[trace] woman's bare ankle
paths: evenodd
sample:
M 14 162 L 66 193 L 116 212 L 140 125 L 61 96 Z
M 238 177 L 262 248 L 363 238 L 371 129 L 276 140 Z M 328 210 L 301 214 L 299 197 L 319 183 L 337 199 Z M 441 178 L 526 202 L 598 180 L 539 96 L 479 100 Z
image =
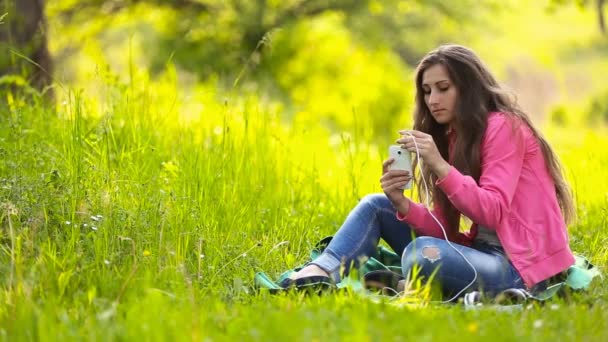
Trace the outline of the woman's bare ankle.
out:
M 292 279 L 298 279 L 304 277 L 316 276 L 320 276 L 329 277 L 329 274 L 318 266 L 313 264 L 311 264 L 306 266 L 302 269 L 301 270 L 290 275 L 291 280 Z

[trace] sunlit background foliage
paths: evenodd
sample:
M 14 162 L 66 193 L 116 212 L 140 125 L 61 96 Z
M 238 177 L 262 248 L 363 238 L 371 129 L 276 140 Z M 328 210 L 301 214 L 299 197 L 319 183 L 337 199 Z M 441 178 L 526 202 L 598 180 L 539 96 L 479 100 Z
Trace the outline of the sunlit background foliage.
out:
M 578 219 L 570 226 L 571 247 L 604 268 L 608 259 L 607 235 L 608 179 L 608 39 L 603 21 L 604 1 L 578 0 L 527 1 L 513 0 L 450 1 L 358 0 L 49 0 L 45 2 L 43 31 L 26 40 L 15 22 L 16 1 L 0 0 L 0 157 L 0 287 L 0 337 L 6 340 L 125 339 L 167 340 L 317 338 L 334 339 L 452 338 L 455 332 L 473 338 L 606 339 L 607 333 L 606 287 L 601 283 L 573 302 L 531 308 L 515 316 L 500 316 L 493 312 L 465 312 L 458 308 L 406 309 L 346 295 L 326 298 L 276 297 L 253 293 L 253 273 L 263 270 L 273 277 L 304 262 L 313 243 L 335 232 L 350 209 L 366 194 L 379 191 L 379 166 L 400 128 L 412 126 L 413 74 L 418 59 L 442 43 L 459 43 L 473 48 L 517 98 L 560 155 L 577 201 Z M 33 53 L 45 39 L 52 64 L 39 63 Z M 44 66 L 42 77 L 34 76 Z

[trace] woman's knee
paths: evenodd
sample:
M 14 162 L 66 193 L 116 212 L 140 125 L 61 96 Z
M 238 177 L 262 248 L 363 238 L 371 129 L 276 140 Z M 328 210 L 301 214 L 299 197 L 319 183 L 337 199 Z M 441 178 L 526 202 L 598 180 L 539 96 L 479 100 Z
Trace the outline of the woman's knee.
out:
M 420 269 L 421 274 L 428 275 L 435 269 L 442 256 L 441 247 L 444 243 L 444 240 L 432 237 L 418 237 L 411 242 L 405 249 L 402 255 L 401 264 L 404 275 L 407 275 L 416 264 Z
M 392 208 L 392 204 L 384 193 L 372 193 L 374 194 L 369 194 L 363 197 L 360 201 L 359 205 L 365 205 L 370 206 L 375 209 Z

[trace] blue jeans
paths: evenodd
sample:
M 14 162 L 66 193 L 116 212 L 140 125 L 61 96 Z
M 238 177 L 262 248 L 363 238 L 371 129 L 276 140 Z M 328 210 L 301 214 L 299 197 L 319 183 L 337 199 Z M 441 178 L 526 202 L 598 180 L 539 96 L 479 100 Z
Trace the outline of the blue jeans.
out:
M 383 194 L 372 194 L 364 197 L 350 213 L 324 252 L 316 259 L 311 262 L 329 273 L 334 280 L 338 281 L 342 274 L 347 274 L 349 265 L 357 266 L 368 258 L 375 255 L 381 237 L 398 254 L 402 256 L 401 265 L 405 277 L 416 264 L 420 268 L 418 275 L 428 279 L 439 266 L 434 278 L 440 285 L 445 296 L 453 296 L 469 284 L 474 279 L 474 273 L 470 265 L 445 240 L 432 237 L 415 237 L 409 225 L 396 219 L 396 211 L 387 197 Z M 483 290 L 489 293 L 496 293 L 509 288 L 525 288 L 522 278 L 507 258 L 502 248 L 475 241 L 472 248 L 452 243 L 473 265 L 477 272 L 477 281 L 466 290 Z

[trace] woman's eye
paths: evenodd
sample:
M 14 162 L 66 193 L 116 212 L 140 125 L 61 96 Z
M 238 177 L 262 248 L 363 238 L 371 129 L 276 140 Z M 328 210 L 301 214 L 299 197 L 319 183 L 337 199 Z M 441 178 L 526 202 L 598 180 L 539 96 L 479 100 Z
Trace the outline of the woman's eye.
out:
M 440 91 L 443 92 L 447 91 L 449 88 L 450 87 L 446 87 L 444 88 L 439 88 Z

